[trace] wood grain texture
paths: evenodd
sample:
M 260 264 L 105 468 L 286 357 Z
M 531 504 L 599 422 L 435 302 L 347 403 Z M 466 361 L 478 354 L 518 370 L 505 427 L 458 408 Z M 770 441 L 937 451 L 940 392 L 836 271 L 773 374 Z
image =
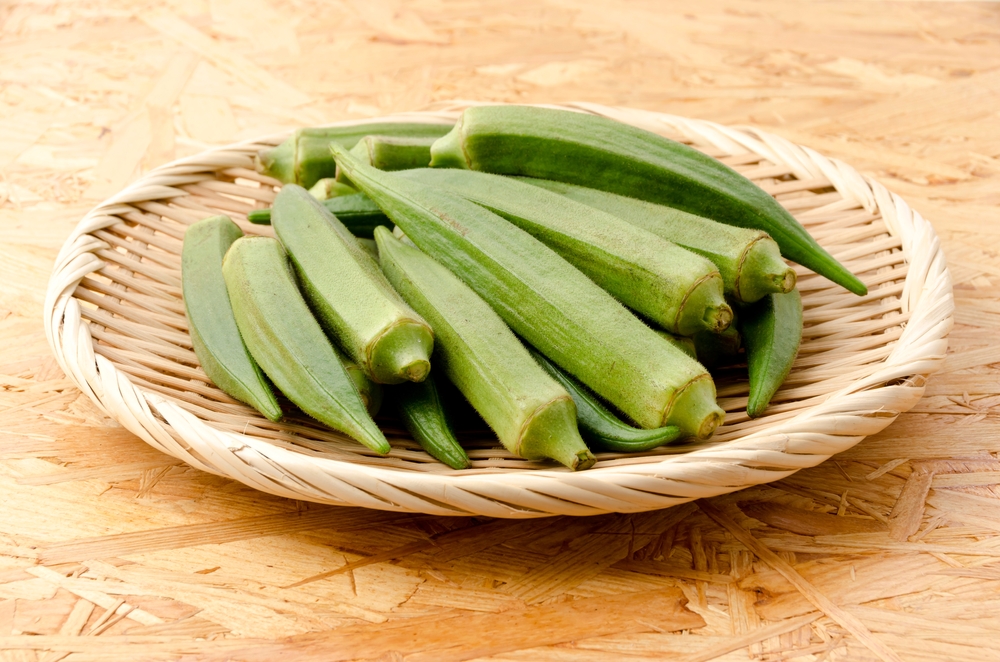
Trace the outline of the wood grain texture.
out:
M 706 0 L 696 6 L 671 0 L 387 0 L 339 3 L 211 0 L 47 3 L 11 1 L 0 5 L 0 387 L 0 660 L 250 659 L 253 650 L 279 652 L 290 659 L 331 659 L 329 651 L 367 659 L 596 660 L 870 660 L 996 660 L 996 610 L 1000 605 L 1000 349 L 1000 83 L 1000 4 L 967 2 L 827 2 Z M 956 283 L 956 322 L 944 371 L 931 377 L 924 400 L 884 431 L 830 461 L 779 482 L 710 500 L 707 512 L 725 514 L 728 529 L 694 506 L 646 514 L 515 522 L 334 510 L 285 500 L 174 463 L 114 423 L 60 373 L 42 334 L 41 306 L 52 261 L 76 222 L 94 203 L 155 165 L 219 144 L 308 124 L 388 114 L 459 98 L 516 102 L 593 101 L 759 127 L 845 161 L 876 178 L 934 222 Z

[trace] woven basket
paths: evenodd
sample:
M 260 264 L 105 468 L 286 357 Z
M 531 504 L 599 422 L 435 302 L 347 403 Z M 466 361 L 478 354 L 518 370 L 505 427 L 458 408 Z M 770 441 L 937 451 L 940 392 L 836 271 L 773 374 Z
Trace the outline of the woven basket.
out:
M 643 111 L 575 103 L 561 108 L 602 115 L 686 142 L 734 167 L 776 197 L 835 256 L 866 282 L 870 294 L 860 298 L 797 266 L 806 322 L 801 349 L 791 374 L 764 417 L 752 421 L 746 416 L 747 386 L 745 370 L 717 377 L 719 400 L 728 417 L 710 443 L 633 455 L 601 453 L 593 470 L 575 473 L 511 456 L 487 430 L 462 433 L 473 468 L 456 472 L 431 459 L 390 419 L 379 419 L 394 450 L 385 458 L 299 414 L 276 425 L 216 389 L 203 373 L 191 348 L 180 290 L 180 253 L 185 227 L 206 216 L 227 213 L 248 233 L 269 234 L 270 227 L 246 224 L 244 214 L 273 200 L 279 183 L 253 171 L 253 155 L 287 137 L 278 135 L 216 149 L 160 167 L 91 211 L 73 232 L 57 258 L 45 305 L 45 333 L 62 368 L 105 412 L 154 447 L 204 471 L 227 476 L 265 492 L 315 502 L 447 515 L 483 515 L 509 518 L 647 511 L 776 480 L 817 464 L 883 429 L 921 398 L 926 377 L 943 363 L 953 313 L 952 285 L 935 232 L 902 199 L 842 163 L 767 133 Z M 467 104 L 387 119 L 454 122 Z

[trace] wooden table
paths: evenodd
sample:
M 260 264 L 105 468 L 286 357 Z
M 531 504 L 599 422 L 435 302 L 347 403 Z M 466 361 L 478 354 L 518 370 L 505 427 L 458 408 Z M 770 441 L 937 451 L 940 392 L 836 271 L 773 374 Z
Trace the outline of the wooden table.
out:
M 0 660 L 294 659 L 465 660 L 1000 660 L 1000 460 L 1000 259 L 1000 4 L 970 3 L 615 0 L 344 0 L 338 3 L 219 0 L 37 2 L 12 0 L 0 6 L 0 434 Z M 655 513 L 515 522 L 407 516 L 290 502 L 181 466 L 105 418 L 57 368 L 41 329 L 45 285 L 56 251 L 87 209 L 150 167 L 213 145 L 302 125 L 416 109 L 455 98 L 523 102 L 585 100 L 758 126 L 842 159 L 882 181 L 934 222 L 954 277 L 957 311 L 948 360 L 916 408 L 847 453 L 777 484 Z M 727 518 L 735 507 L 760 523 L 748 533 Z

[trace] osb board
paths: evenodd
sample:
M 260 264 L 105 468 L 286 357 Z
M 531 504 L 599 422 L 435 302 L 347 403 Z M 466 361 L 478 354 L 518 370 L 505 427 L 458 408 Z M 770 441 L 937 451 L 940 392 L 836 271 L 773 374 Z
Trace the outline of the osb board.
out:
M 0 3 L 0 414 L 0 661 L 211 659 L 554 660 L 998 660 L 1000 589 L 1000 259 L 1000 5 L 983 3 L 857 3 L 528 0 L 280 2 L 273 0 Z M 930 380 L 925 399 L 884 432 L 825 464 L 769 486 L 665 511 L 636 515 L 518 522 L 399 515 L 288 502 L 176 464 L 100 415 L 57 369 L 42 335 L 41 303 L 51 262 L 69 231 L 91 205 L 150 167 L 213 145 L 307 124 L 408 110 L 453 98 L 533 102 L 587 100 L 758 126 L 843 159 L 878 178 L 934 222 L 956 280 L 957 319 L 946 369 Z

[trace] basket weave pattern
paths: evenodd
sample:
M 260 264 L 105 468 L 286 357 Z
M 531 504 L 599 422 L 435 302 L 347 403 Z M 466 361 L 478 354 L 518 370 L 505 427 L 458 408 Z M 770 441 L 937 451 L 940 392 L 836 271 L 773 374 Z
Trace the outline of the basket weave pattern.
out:
M 363 446 L 296 413 L 277 425 L 216 389 L 204 375 L 192 350 L 180 289 L 180 253 L 185 227 L 207 216 L 225 212 L 247 233 L 274 235 L 268 227 L 245 223 L 247 211 L 270 204 L 280 184 L 253 171 L 253 155 L 287 137 L 279 135 L 220 148 L 161 166 L 90 212 L 71 235 L 57 258 L 44 309 L 47 337 L 64 372 L 110 416 L 151 445 L 202 470 L 229 477 L 266 492 L 309 501 L 401 511 L 518 518 L 652 510 L 779 479 L 816 464 L 881 430 L 921 398 L 926 377 L 943 363 L 953 310 L 951 281 L 933 228 L 900 198 L 841 162 L 769 134 L 650 112 L 583 104 L 557 107 L 603 115 L 686 142 L 727 163 L 763 187 L 791 211 L 828 250 L 865 281 L 870 294 L 860 298 L 797 266 L 806 324 L 800 352 L 789 378 L 762 419 L 746 417 L 747 387 L 745 371 L 732 370 L 717 377 L 719 400 L 728 417 L 711 442 L 695 447 L 665 448 L 639 455 L 599 454 L 595 469 L 575 473 L 511 456 L 488 431 L 462 434 L 473 468 L 456 472 L 428 457 L 405 432 L 379 420 L 394 450 L 386 457 L 377 456 Z M 455 121 L 464 105 L 395 117 L 400 120 Z

